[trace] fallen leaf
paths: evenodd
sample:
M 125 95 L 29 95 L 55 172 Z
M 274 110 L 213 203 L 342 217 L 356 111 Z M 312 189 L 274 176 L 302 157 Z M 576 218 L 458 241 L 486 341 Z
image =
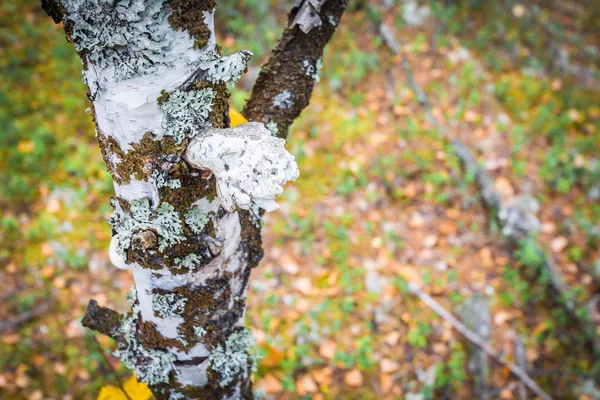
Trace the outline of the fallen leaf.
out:
M 319 355 L 324 358 L 328 359 L 332 359 L 333 358 L 338 347 L 337 342 L 333 341 L 329 341 L 324 343 L 319 347 Z
M 296 387 L 297 393 L 301 396 L 303 396 L 310 393 L 314 393 L 318 391 L 318 387 L 310 375 L 305 375 L 296 382 Z
M 43 392 L 40 390 L 35 390 L 26 398 L 29 400 L 42 400 L 43 398 Z
M 312 306 L 311 306 L 310 302 L 303 298 L 301 298 L 296 301 L 295 308 L 299 313 L 306 313 L 311 310 Z
M 299 291 L 304 295 L 309 295 L 312 289 L 312 284 L 311 280 L 307 277 L 302 277 L 294 280 L 293 284 L 292 284 L 295 289 Z
M 263 359 L 262 357 L 260 364 L 266 367 L 274 367 L 278 365 L 284 358 L 284 353 L 277 348 L 272 346 L 267 346 L 267 353 Z
M 41 245 L 41 252 L 42 256 L 47 257 L 54 255 L 54 251 L 48 242 L 46 242 Z
M 15 334 L 11 334 L 2 336 L 2 341 L 4 344 L 13 345 L 20 341 L 20 335 L 17 333 L 13 333 Z
M 496 326 L 500 326 L 506 322 L 507 321 L 513 318 L 511 314 L 505 311 L 500 311 L 496 313 L 495 312 L 493 319 L 494 319 L 494 323 Z
M 344 379 L 345 384 L 351 387 L 358 387 L 362 386 L 363 382 L 363 377 L 361 372 L 357 369 L 353 369 L 345 374 Z
M 281 257 L 280 262 L 281 266 L 284 272 L 291 275 L 295 275 L 298 273 L 299 269 L 298 263 L 288 254 L 286 253 Z
M 448 353 L 448 348 L 445 344 L 441 343 L 437 342 L 439 343 L 434 343 L 432 346 L 433 352 L 439 355 L 444 356 Z
M 333 368 L 329 367 L 325 367 L 327 368 L 324 368 L 312 371 L 312 375 L 315 381 L 320 385 L 329 386 L 332 382 L 333 372 Z
M 422 283 L 422 279 L 420 274 L 417 268 L 411 265 L 401 265 L 396 268 L 396 273 L 400 275 L 409 283 L 417 284 L 419 287 Z
M 388 375 L 382 373 L 382 374 L 379 375 L 379 380 L 381 391 L 382 393 L 386 393 L 390 391 L 392 388 L 394 383 L 392 378 Z
M 438 239 L 436 235 L 430 234 L 424 237 L 422 242 L 423 246 L 428 247 L 426 248 L 431 248 L 435 247 L 438 241 Z
M 387 344 L 392 347 L 396 346 L 401 336 L 399 332 L 395 331 L 392 332 L 386 335 L 384 339 Z
M 267 375 L 256 384 L 257 387 L 262 389 L 268 394 L 276 394 L 282 392 L 282 385 L 278 379 L 274 375 L 271 374 Z
M 103 386 L 99 394 L 97 400 L 126 400 L 130 399 L 143 400 L 148 400 L 153 397 L 152 393 L 146 384 L 142 382 L 138 382 L 136 376 L 134 375 L 122 385 L 125 392 L 120 388 L 112 386 Z
M 504 177 L 498 177 L 495 181 L 495 186 L 497 190 L 501 196 L 506 198 L 511 197 L 514 195 L 514 189 L 512 185 L 508 179 Z
M 407 187 L 404 187 L 403 192 L 404 196 L 408 198 L 413 198 L 417 196 L 418 194 L 418 188 L 416 183 L 410 182 L 410 183 L 405 186 Z
M 52 198 L 47 202 L 46 207 L 46 211 L 52 214 L 59 212 L 61 208 L 61 204 L 60 200 L 56 198 Z
M 425 220 L 423 216 L 418 212 L 414 212 L 411 216 L 411 217 L 408 224 L 409 226 L 410 227 L 415 229 L 423 227 L 425 224 Z
M 399 370 L 400 366 L 397 362 L 387 359 L 383 359 L 380 363 L 380 368 L 382 373 L 391 373 L 396 371 Z
M 564 236 L 560 236 L 555 238 L 551 241 L 550 246 L 551 250 L 556 253 L 562 252 L 567 246 L 568 242 L 567 238 L 563 237 Z

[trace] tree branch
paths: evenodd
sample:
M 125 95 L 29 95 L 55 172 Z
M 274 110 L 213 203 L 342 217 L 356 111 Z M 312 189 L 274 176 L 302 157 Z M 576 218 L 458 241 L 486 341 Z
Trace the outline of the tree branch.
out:
M 288 17 L 288 25 L 267 63 L 263 65 L 250 97 L 241 112 L 249 121 L 277 124 L 277 135 L 285 139 L 290 126 L 308 104 L 312 93 L 319 61 L 323 54 L 324 48 L 333 35 L 348 4 L 348 0 L 326 0 L 321 6 L 319 1 L 311 0 L 296 0 L 293 8 Z
M 88 304 L 87 310 L 82 320 L 82 325 L 112 338 L 118 342 L 121 338 L 122 335 L 118 332 L 118 326 L 122 316 L 120 313 L 108 308 L 99 306 L 97 302 L 92 299 Z

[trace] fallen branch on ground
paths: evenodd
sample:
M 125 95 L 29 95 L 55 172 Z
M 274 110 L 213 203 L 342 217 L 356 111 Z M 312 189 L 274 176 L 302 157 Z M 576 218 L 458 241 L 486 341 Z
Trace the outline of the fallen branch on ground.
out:
M 45 313 L 49 310 L 52 303 L 52 299 L 45 299 L 31 309 L 19 315 L 12 319 L 0 322 L 0 334 L 10 331 L 16 330 L 19 326 L 26 322 L 35 318 Z
M 553 398 L 542 390 L 532 378 L 521 368 L 515 364 L 505 360 L 501 353 L 495 349 L 479 336 L 467 327 L 455 317 L 447 311 L 436 301 L 414 284 L 409 284 L 409 291 L 420 299 L 426 305 L 438 315 L 451 324 L 453 328 L 469 341 L 478 346 L 489 356 L 510 370 L 513 375 L 518 378 L 533 392 L 543 400 L 550 400 Z
M 442 124 L 433 114 L 431 105 L 424 90 L 415 80 L 408 60 L 402 53 L 399 45 L 394 38 L 393 31 L 384 23 L 380 23 L 379 28 L 379 33 L 386 45 L 394 56 L 401 56 L 401 63 L 409 85 L 415 96 L 419 105 L 424 108 L 426 119 L 440 131 L 442 135 L 448 142 L 461 162 L 467 174 L 474 177 L 478 186 L 484 207 L 489 211 L 503 231 L 508 223 L 499 217 L 502 206 L 499 195 L 492 179 L 485 169 L 481 167 L 469 149 L 459 141 L 452 138 L 446 126 Z M 582 328 L 586 340 L 590 345 L 595 356 L 600 358 L 600 340 L 592 323 L 587 318 L 577 315 L 574 302 L 567 294 L 562 275 L 553 261 L 540 247 L 540 275 L 544 269 L 550 278 L 547 288 L 552 292 L 547 297 L 565 309 L 568 316 Z M 510 235 L 502 235 L 513 247 L 519 244 L 516 236 Z M 533 238 L 533 232 L 524 232 L 521 236 L 527 238 Z

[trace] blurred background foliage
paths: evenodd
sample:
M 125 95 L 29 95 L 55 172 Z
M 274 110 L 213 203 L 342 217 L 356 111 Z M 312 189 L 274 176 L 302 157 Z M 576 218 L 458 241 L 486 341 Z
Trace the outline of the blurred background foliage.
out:
M 284 192 L 281 211 L 267 217 L 264 235 L 267 256 L 252 278 L 248 318 L 264 358 L 256 376 L 257 386 L 280 398 L 412 398 L 472 398 L 473 377 L 466 371 L 467 347 L 450 328 L 406 292 L 406 282 L 418 282 L 450 310 L 475 293 L 487 293 L 493 313 L 492 342 L 513 360 L 512 337 L 523 336 L 533 377 L 558 398 L 593 397 L 593 378 L 600 366 L 586 351 L 581 337 L 546 295 L 544 278 L 529 274 L 537 262 L 534 245 L 549 249 L 579 306 L 600 295 L 600 134 L 599 45 L 600 7 L 597 2 L 557 1 L 353 1 L 324 57 L 324 65 L 311 104 L 293 128 L 288 146 L 299 161 L 302 177 Z M 105 253 L 111 233 L 107 222 L 112 185 L 98 150 L 80 72 L 81 63 L 62 31 L 41 10 L 36 0 L 13 0 L 0 3 L 0 322 L 0 399 L 95 398 L 101 388 L 131 377 L 111 355 L 111 341 L 84 330 L 79 321 L 89 298 L 123 311 L 131 276 L 110 266 Z M 392 26 L 419 82 L 428 93 L 436 114 L 476 155 L 495 180 L 496 188 L 508 199 L 518 194 L 533 194 L 541 202 L 542 231 L 537 239 L 517 249 L 507 248 L 487 220 L 471 176 L 465 177 L 444 136 L 428 123 L 407 85 L 398 57 L 392 57 L 376 30 L 380 21 Z M 280 36 L 291 1 L 221 0 L 217 13 L 218 37 L 226 53 L 249 48 L 255 55 L 251 68 L 233 91 L 233 107 L 240 111 L 259 69 Z M 499 367 L 489 377 L 496 397 L 511 399 L 518 383 Z

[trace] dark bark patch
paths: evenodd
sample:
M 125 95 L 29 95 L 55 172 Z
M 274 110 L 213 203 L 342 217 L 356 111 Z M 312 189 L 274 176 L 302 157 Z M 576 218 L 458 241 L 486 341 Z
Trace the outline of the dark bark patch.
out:
M 66 12 L 65 8 L 60 1 L 56 0 L 41 0 L 42 8 L 47 14 L 47 15 L 51 17 L 56 24 L 61 23 Z
M 176 348 L 181 351 L 185 351 L 185 347 L 182 342 L 174 338 L 166 338 L 161 334 L 158 331 L 155 324 L 149 321 L 143 321 L 139 318 L 138 323 L 138 339 L 144 348 L 150 348 L 165 349 L 168 347 Z
M 204 48 L 208 43 L 211 33 L 209 28 L 204 21 L 204 12 L 213 10 L 216 4 L 216 0 L 168 0 L 167 2 L 173 12 L 169 17 L 169 21 L 172 27 L 177 30 L 186 30 L 195 41 L 196 48 Z

